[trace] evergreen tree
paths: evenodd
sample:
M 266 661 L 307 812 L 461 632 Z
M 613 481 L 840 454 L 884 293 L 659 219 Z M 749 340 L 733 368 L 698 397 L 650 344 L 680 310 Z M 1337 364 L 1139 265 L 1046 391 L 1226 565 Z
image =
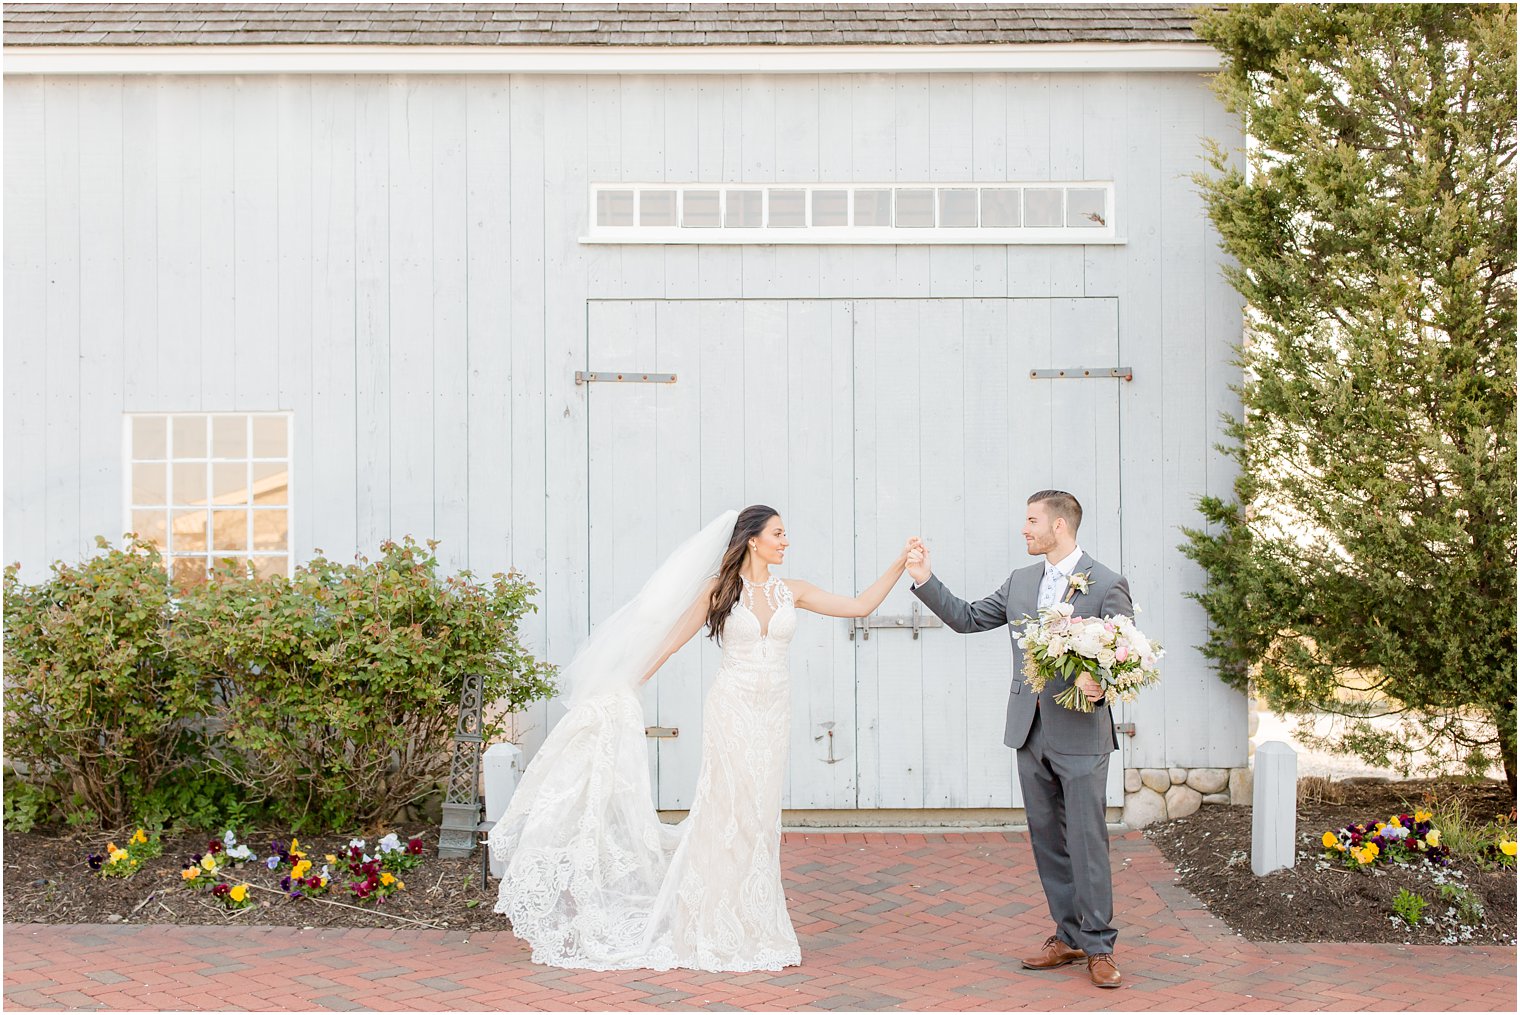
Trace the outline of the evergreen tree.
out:
M 1227 423 L 1239 474 L 1232 502 L 1203 498 L 1207 530 L 1187 530 L 1183 550 L 1208 572 L 1202 602 L 1213 628 L 1206 651 L 1232 686 L 1255 688 L 1274 710 L 1320 709 L 1351 716 L 1331 746 L 1377 764 L 1397 764 L 1422 747 L 1478 770 L 1501 762 L 1513 792 L 1516 780 L 1516 28 L 1513 4 L 1249 4 L 1202 12 L 1197 32 L 1224 56 L 1214 86 L 1228 108 L 1244 117 L 1249 140 L 1243 172 L 1216 146 L 1199 182 L 1233 265 L 1228 276 L 1246 303 L 1241 417 Z M 1368 716 L 1401 715 L 1400 730 L 1381 733 Z

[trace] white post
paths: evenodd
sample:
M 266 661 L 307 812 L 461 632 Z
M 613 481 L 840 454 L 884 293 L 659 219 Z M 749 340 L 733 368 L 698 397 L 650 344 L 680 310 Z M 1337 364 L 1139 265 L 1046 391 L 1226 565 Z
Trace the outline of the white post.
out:
M 493 825 L 499 820 L 506 810 L 520 775 L 522 751 L 512 743 L 496 743 L 487 748 L 482 759 L 482 772 L 486 823 Z M 492 876 L 499 878 L 504 874 L 504 862 L 491 858 L 490 867 Z
M 1296 753 L 1286 742 L 1269 741 L 1259 745 L 1254 753 L 1255 768 L 1254 775 L 1252 829 L 1252 871 L 1260 877 L 1275 870 L 1293 867 L 1295 859 L 1296 817 Z

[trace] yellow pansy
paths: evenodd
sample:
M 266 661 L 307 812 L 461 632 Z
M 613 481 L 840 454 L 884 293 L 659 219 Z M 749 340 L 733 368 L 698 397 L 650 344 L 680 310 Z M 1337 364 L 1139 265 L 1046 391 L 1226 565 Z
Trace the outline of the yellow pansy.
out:
M 199 869 L 195 867 L 191 867 L 182 870 L 181 875 L 184 880 L 192 880 L 199 876 Z
M 112 848 L 109 854 L 109 862 L 116 863 L 128 856 L 127 850 L 117 849 Z
M 297 862 L 292 869 L 291 876 L 294 879 L 299 879 L 305 876 L 312 866 L 311 862 L 303 859 Z
M 213 871 L 216 867 L 216 861 L 212 855 L 208 854 L 203 856 L 200 862 L 201 867 L 208 871 Z
M 108 842 L 106 849 L 108 853 L 113 853 L 118 851 L 118 847 L 112 842 Z
M 320 883 L 322 887 L 326 887 L 328 883 L 328 878 L 324 877 L 320 879 Z
M 298 858 L 303 858 L 306 854 L 298 849 L 298 840 L 293 838 L 290 845 L 289 852 L 290 855 Z
M 389 885 L 396 881 L 396 879 L 390 872 L 385 872 L 381 874 L 380 883 L 383 885 Z
M 1327 848 L 1333 848 L 1339 845 L 1338 839 L 1335 833 L 1327 830 L 1322 837 L 1322 844 Z
M 142 844 L 146 843 L 147 839 L 144 833 L 143 829 L 139 828 L 132 837 L 129 844 Z
M 324 858 L 328 864 L 336 864 L 337 860 L 336 856 L 332 854 L 326 854 Z
M 1395 828 L 1402 827 L 1400 819 L 1398 816 L 1391 816 L 1389 824 L 1390 826 Z
M 1416 823 L 1424 822 L 1430 820 L 1433 816 L 1432 812 L 1421 810 L 1417 810 L 1414 819 Z
M 1430 847 L 1439 847 L 1441 834 L 1438 829 L 1433 829 L 1426 833 L 1425 840 Z
M 1367 848 L 1374 857 L 1380 854 L 1380 847 L 1375 843 L 1368 843 Z
M 247 898 L 249 887 L 246 883 L 235 887 L 230 890 L 229 897 L 236 902 L 242 902 Z
M 1512 857 L 1517 855 L 1517 842 L 1513 840 L 1501 840 L 1499 847 L 1504 854 Z
M 399 880 L 398 878 L 396 883 L 398 888 L 404 890 L 406 886 L 405 886 L 404 881 Z

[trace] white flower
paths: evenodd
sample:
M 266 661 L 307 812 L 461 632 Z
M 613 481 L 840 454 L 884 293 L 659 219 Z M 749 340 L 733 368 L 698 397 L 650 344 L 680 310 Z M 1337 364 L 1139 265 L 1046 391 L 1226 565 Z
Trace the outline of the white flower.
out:
M 392 832 L 383 837 L 377 845 L 378 852 L 383 853 L 399 850 L 402 846 L 396 833 Z
M 1052 636 L 1047 644 L 1046 649 L 1048 657 L 1052 659 L 1056 659 L 1064 656 L 1068 648 L 1067 639 L 1060 636 Z
M 367 843 L 362 839 L 351 839 L 349 843 L 349 847 L 357 847 L 363 849 Z
M 224 846 L 229 850 L 235 845 L 236 839 L 233 830 L 229 829 L 225 831 L 223 839 Z
M 1106 669 L 1110 669 L 1114 666 L 1116 659 L 1115 654 L 1113 650 L 1105 647 L 1098 650 L 1096 658 L 1100 665 Z

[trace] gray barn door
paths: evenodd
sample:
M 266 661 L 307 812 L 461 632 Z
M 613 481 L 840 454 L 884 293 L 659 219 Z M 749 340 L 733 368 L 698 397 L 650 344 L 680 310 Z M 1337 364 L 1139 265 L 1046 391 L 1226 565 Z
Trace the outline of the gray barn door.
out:
M 767 502 L 782 512 L 792 544 L 782 573 L 840 591 L 854 582 L 851 377 L 852 335 L 849 304 L 835 301 L 589 301 L 587 370 L 675 373 L 675 384 L 596 382 L 588 386 L 590 619 L 593 625 L 630 597 L 667 553 L 723 509 Z M 855 655 L 842 623 L 804 615 L 792 646 L 792 731 L 787 808 L 846 808 L 855 806 Z M 643 692 L 649 724 L 679 730 L 678 737 L 651 739 L 652 780 L 661 809 L 689 808 L 699 768 L 703 700 L 720 655 L 710 641 L 700 637 L 674 657 Z
M 909 534 L 921 534 L 930 547 L 936 573 L 961 597 L 973 601 L 997 589 L 1012 569 L 1031 563 L 1020 534 L 1027 494 L 1059 487 L 1075 494 L 1085 509 L 1078 541 L 1109 566 L 1120 567 L 1118 380 L 1032 380 L 1033 369 L 1118 366 L 1117 302 L 1110 299 L 926 299 L 855 301 L 855 438 L 857 585 L 873 581 Z M 914 639 L 907 630 L 874 630 L 858 649 L 859 808 L 1021 807 L 1013 753 L 1001 744 L 1011 673 L 1009 644 L 1003 631 L 964 636 L 939 627 Z M 915 603 L 904 582 L 888 598 L 880 613 L 907 615 Z M 1122 764 L 1117 756 L 1110 768 L 1109 803 L 1122 804 Z

